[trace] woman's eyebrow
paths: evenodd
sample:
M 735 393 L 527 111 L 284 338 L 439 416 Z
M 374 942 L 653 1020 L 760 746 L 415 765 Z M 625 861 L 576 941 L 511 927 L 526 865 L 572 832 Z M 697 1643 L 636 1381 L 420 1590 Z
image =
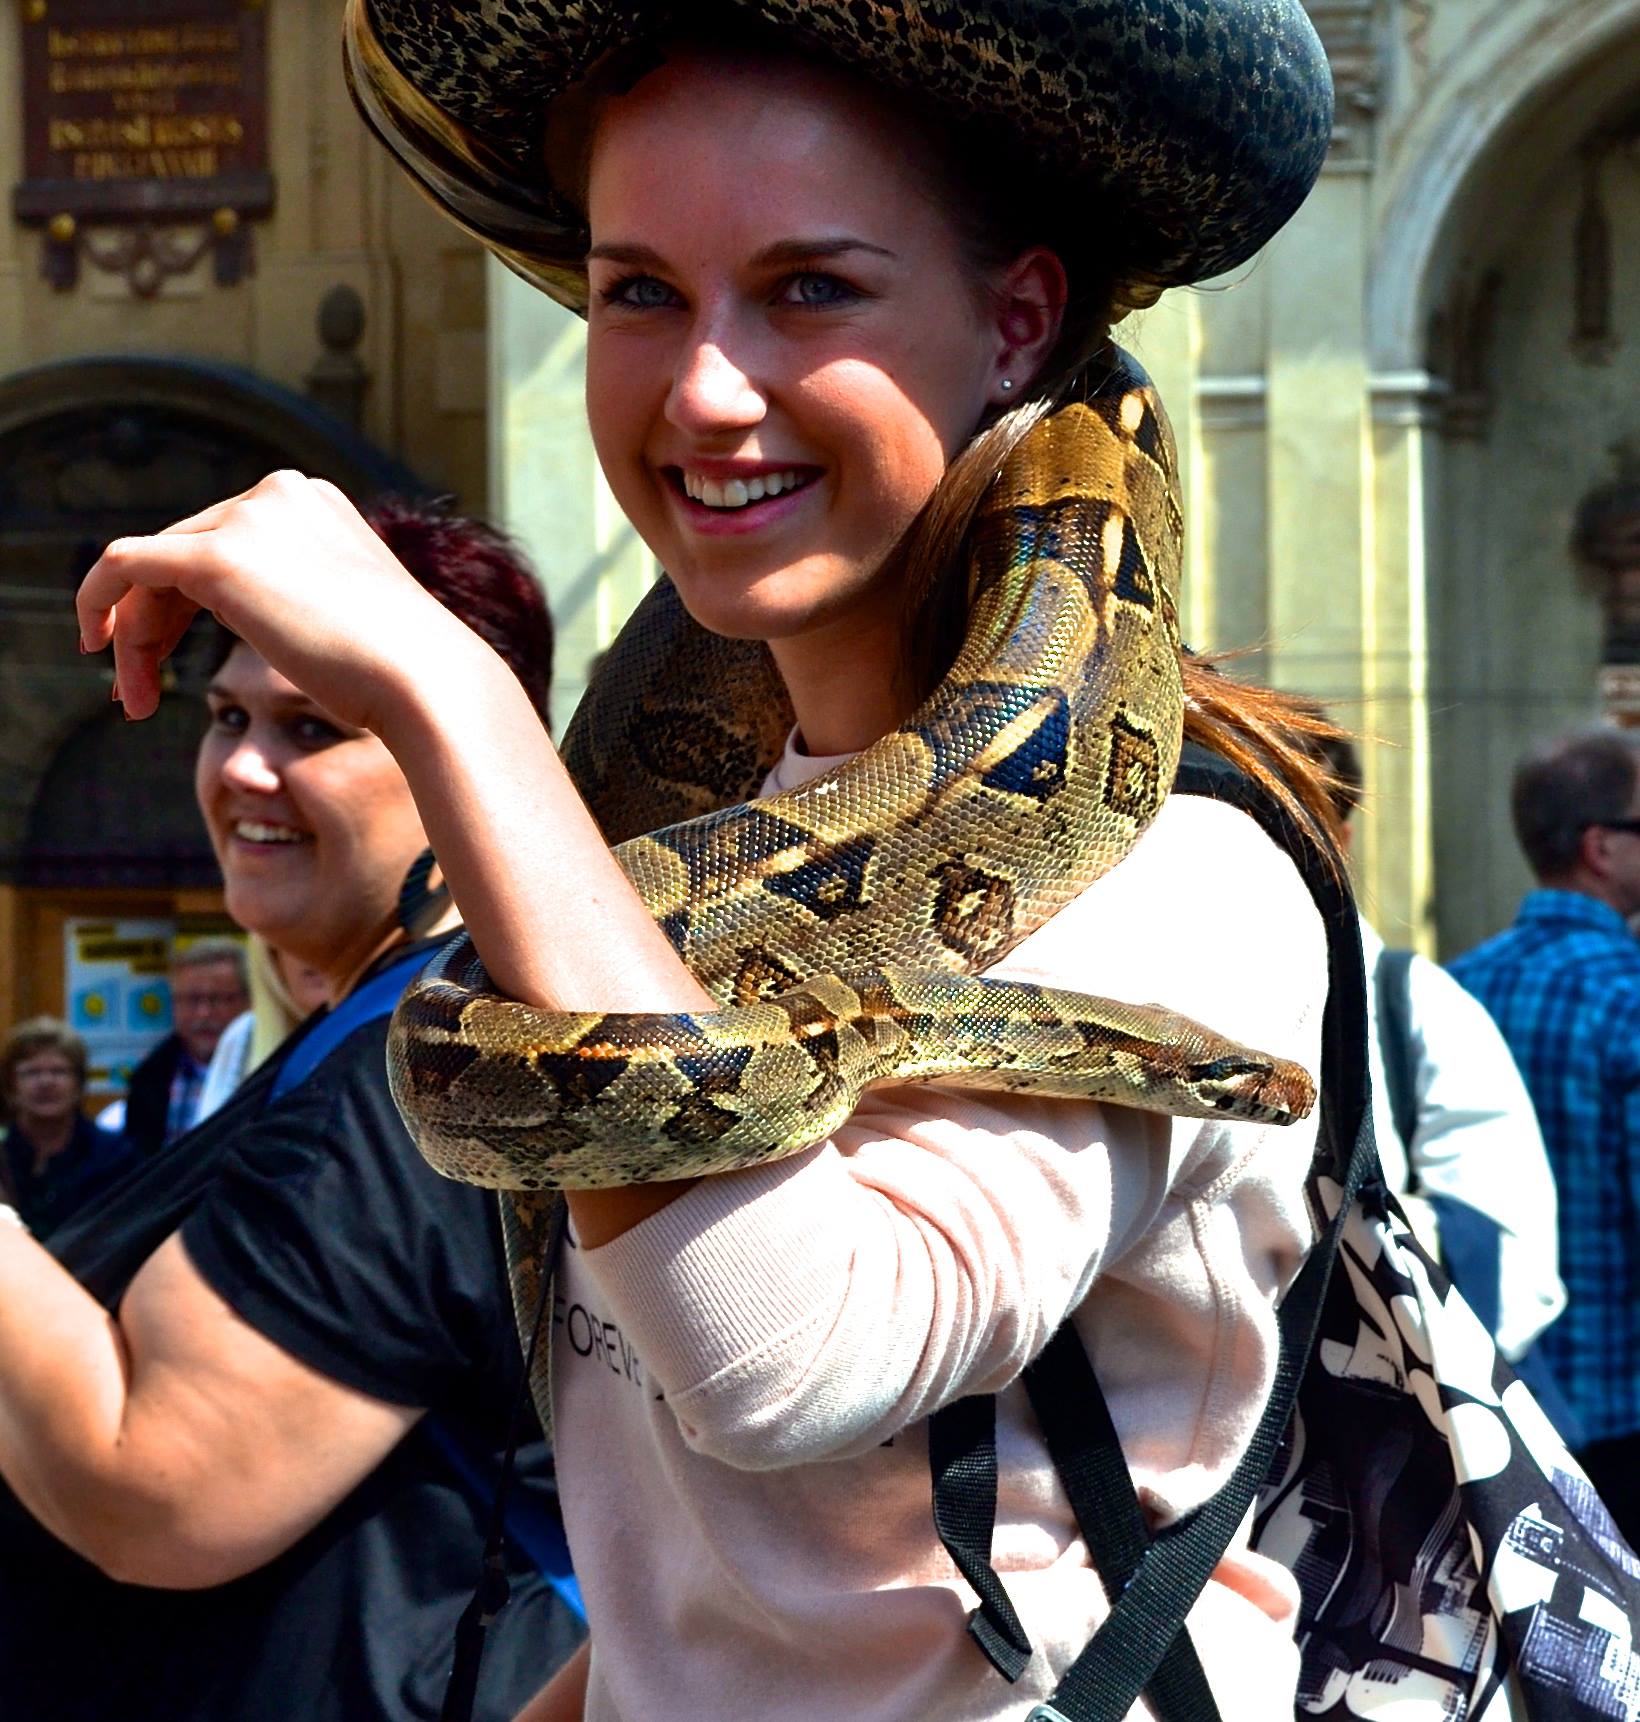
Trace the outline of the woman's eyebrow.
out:
M 266 703 L 269 710 L 277 717 L 283 718 L 293 715 L 309 715 L 321 717 L 328 722 L 335 722 L 305 694 L 298 692 L 287 695 L 275 694 Z M 214 681 L 207 686 L 206 697 L 242 705 L 247 704 L 247 695 L 222 682 Z
M 608 261 L 630 266 L 650 268 L 664 267 L 664 261 L 658 253 L 647 247 L 633 243 L 616 241 L 591 246 L 587 254 L 588 260 Z
M 784 240 L 767 247 L 756 255 L 754 262 L 759 265 L 778 265 L 836 257 L 846 253 L 860 251 L 892 260 L 897 255 L 887 248 L 858 238 L 842 235 Z
M 759 251 L 751 261 L 757 266 L 772 266 L 830 258 L 850 252 L 864 252 L 892 260 L 897 255 L 887 248 L 852 236 L 834 235 L 781 240 Z M 633 242 L 611 241 L 592 246 L 587 253 L 588 261 L 607 261 L 631 267 L 662 269 L 667 266 L 663 257 L 651 248 Z

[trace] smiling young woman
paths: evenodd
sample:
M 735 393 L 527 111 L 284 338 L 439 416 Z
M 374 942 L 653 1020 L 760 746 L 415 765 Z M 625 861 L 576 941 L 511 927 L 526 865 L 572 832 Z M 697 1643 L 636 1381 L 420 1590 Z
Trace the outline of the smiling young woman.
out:
M 1078 404 L 1122 372 L 1107 337 L 1121 310 L 1249 257 L 1298 204 L 1327 146 L 1326 65 L 1300 6 L 1283 0 L 1204 0 L 1193 30 L 1157 28 L 1146 4 L 909 5 L 704 5 L 674 34 L 675 10 L 520 1 L 500 17 L 380 0 L 350 10 L 350 71 L 370 121 L 437 198 L 517 266 L 588 315 L 588 414 L 603 469 L 697 631 L 765 646 L 792 720 L 762 792 L 787 798 L 809 782 L 868 812 L 855 851 L 912 823 L 904 762 L 960 755 L 968 717 L 911 714 L 953 676 L 958 643 L 999 569 L 1087 567 L 1083 531 L 1150 617 L 1171 602 L 1128 557 L 1130 514 L 1164 545 L 1178 522 L 1165 434 L 1137 384 L 1105 423 L 1141 477 L 1083 464 Z M 773 1164 L 570 1192 L 570 1237 L 558 1265 L 552 1403 L 567 1522 L 590 1613 L 593 1649 L 531 1706 L 533 1720 L 1004 1718 L 1048 1697 L 1109 1606 L 1019 1384 L 1065 1324 L 1094 1357 L 1140 1494 L 1157 1521 L 1206 1501 L 1243 1455 L 1276 1367 L 1275 1301 L 1310 1244 L 1302 1191 L 1314 1126 L 1175 1119 L 1091 1100 L 891 1085 Z M 278 673 L 398 760 L 494 987 L 548 1010 L 668 1019 L 630 1032 L 655 1035 L 720 1003 L 691 967 L 690 905 L 636 891 L 518 692 L 438 615 L 328 487 L 285 474 L 157 537 L 112 545 L 79 597 L 86 643 L 113 646 L 128 710 L 151 709 L 160 659 L 198 604 L 212 608 Z M 1082 844 L 1049 804 L 1063 759 L 967 761 L 952 794 L 977 812 L 955 849 L 870 875 L 882 896 L 945 880 L 921 922 L 1007 924 L 966 947 L 988 979 L 1155 999 L 1313 1069 L 1327 982 L 1324 931 L 1296 868 L 1250 818 L 1223 803 L 1173 796 L 1142 748 L 1104 790 L 1143 829 L 1119 863 L 1035 917 L 1012 921 L 975 856 Z M 973 1599 L 929 1516 L 930 1419 L 961 1400 L 995 1392 L 1000 1479 L 992 1551 L 1030 1641 L 1004 1685 L 963 1630 Z M 1294 1701 L 1296 1586 L 1238 1540 L 1192 1614 L 1192 1632 L 1223 1715 L 1265 1721 Z M 1172 721 L 1250 770 L 1325 848 L 1325 784 L 1283 730 L 1296 716 L 1176 658 L 1170 641 L 1155 676 L 1175 690 Z M 750 694 L 739 672 L 692 687 L 694 729 L 640 687 L 605 777 L 660 777 L 677 810 L 731 775 Z M 693 1099 L 622 1141 L 666 1171 L 748 1099 L 715 1069 Z M 1072 644 L 1032 613 L 1008 641 L 1018 685 L 1079 698 Z M 533 1071 L 543 1111 L 597 1097 L 600 1045 L 514 1059 L 498 1090 Z M 668 838 L 703 874 L 770 861 L 748 832 L 792 829 L 723 814 L 721 852 Z M 1012 540 L 977 539 L 1020 453 L 1048 499 L 1012 510 Z M 804 900 L 815 923 L 881 912 L 846 869 Z M 750 901 L 803 896 L 796 849 Z M 781 971 L 747 910 L 742 973 Z M 1128 640 L 1114 595 L 1094 631 L 1108 657 Z M 793 992 L 792 1025 L 821 1049 L 829 1031 Z M 409 1106 L 450 1083 L 437 1071 L 399 1086 Z M 608 675 L 656 645 L 645 620 Z

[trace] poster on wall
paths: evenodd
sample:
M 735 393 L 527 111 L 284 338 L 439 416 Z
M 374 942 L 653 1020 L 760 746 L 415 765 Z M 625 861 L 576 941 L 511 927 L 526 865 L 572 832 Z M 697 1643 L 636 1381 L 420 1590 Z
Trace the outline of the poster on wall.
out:
M 176 925 L 169 919 L 69 919 L 65 924 L 65 996 L 69 1023 L 84 1040 L 88 1051 L 88 1095 L 123 1096 L 136 1063 L 172 1028 L 167 961 Z

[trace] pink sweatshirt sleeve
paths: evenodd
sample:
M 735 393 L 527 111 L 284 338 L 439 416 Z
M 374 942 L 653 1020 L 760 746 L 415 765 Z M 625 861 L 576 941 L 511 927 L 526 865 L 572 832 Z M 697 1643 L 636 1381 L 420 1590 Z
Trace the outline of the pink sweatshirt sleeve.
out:
M 833 1140 L 784 1163 L 704 1181 L 668 1207 L 583 1259 L 647 1364 L 691 1447 L 739 1469 L 773 1468 L 864 1452 L 953 1399 L 1007 1386 L 1111 1266 L 1179 1202 L 1225 1198 L 1258 1172 L 1265 1125 L 1184 1122 L 1123 1108 L 925 1087 L 875 1092 Z M 1326 971 L 1321 922 L 1290 863 L 1247 818 L 1217 803 L 1174 799 L 1123 864 L 1015 950 L 993 973 L 1136 1000 L 1157 999 L 1266 1050 L 1313 1063 Z M 1291 1155 L 1269 1156 L 1290 1178 Z

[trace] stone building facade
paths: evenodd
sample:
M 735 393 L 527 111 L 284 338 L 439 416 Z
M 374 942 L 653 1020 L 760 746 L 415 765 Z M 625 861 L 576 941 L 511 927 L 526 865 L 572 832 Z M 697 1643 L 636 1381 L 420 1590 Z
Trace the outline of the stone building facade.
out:
M 76 653 L 71 593 L 103 541 L 122 532 L 153 530 L 284 465 L 331 476 L 361 496 L 384 486 L 449 493 L 480 509 L 488 502 L 487 277 L 482 253 L 433 214 L 359 125 L 343 84 L 339 52 L 341 0 L 248 0 L 265 30 L 267 164 L 274 185 L 271 213 L 245 221 L 247 269 L 227 284 L 217 278 L 210 222 L 78 222 L 74 280 L 53 279 L 52 237 L 69 229 L 0 218 L 0 1020 L 62 1006 L 65 924 L 90 917 L 196 920 L 217 911 L 216 874 L 192 805 L 190 760 L 202 720 L 193 665 L 184 653 L 175 689 L 151 724 L 125 726 L 110 706 L 108 664 Z M 0 179 L 8 194 L 26 177 L 21 92 L 31 39 L 69 15 L 58 0 L 23 0 L 0 11 Z M 148 44 L 128 43 L 96 64 L 136 64 Z M 164 7 L 129 8 L 131 28 L 153 24 Z
M 1364 736 L 1369 792 L 1359 855 L 1367 904 L 1390 938 L 1451 954 L 1504 925 L 1529 881 L 1509 827 L 1508 792 L 1513 763 L 1531 743 L 1578 723 L 1635 715 L 1634 644 L 1625 637 L 1625 531 L 1640 529 L 1634 441 L 1640 426 L 1640 13 L 1634 0 L 1312 0 L 1310 8 L 1333 62 L 1339 100 L 1334 148 L 1322 181 L 1293 224 L 1236 280 L 1172 298 L 1127 333 L 1161 378 L 1186 452 L 1191 533 L 1185 609 L 1192 637 L 1218 649 L 1254 645 L 1248 664 L 1280 685 L 1318 694 Z M 1597 560 L 1579 553 L 1580 516 L 1605 491 Z
M 1309 0 L 1339 84 L 1338 127 L 1324 179 L 1291 227 L 1237 278 L 1171 296 L 1121 332 L 1158 380 L 1175 422 L 1185 471 L 1189 544 L 1184 614 L 1194 644 L 1242 651 L 1241 671 L 1320 696 L 1370 739 L 1359 860 L 1368 903 L 1390 940 L 1455 951 L 1507 921 L 1526 879 L 1507 822 L 1508 773 L 1529 741 L 1579 720 L 1638 714 L 1640 599 L 1640 451 L 1640 0 Z M 217 284 L 207 258 L 156 283 L 85 258 L 73 288 L 46 279 L 41 230 L 0 221 L 0 1000 L 52 1003 L 47 975 L 64 914 L 122 909 L 171 883 L 173 907 L 210 907 L 209 880 L 182 779 L 194 718 L 183 686 L 159 726 L 121 726 L 108 716 L 106 671 L 75 656 L 67 595 L 100 539 L 284 461 L 334 473 L 360 490 L 388 482 L 443 490 L 490 510 L 534 547 L 559 623 L 558 719 L 655 570 L 599 481 L 583 427 L 580 325 L 492 264 L 421 205 L 353 117 L 336 53 L 341 0 L 259 0 L 266 6 L 273 213 L 253 223 L 254 269 L 235 285 Z M 53 0 L 24 0 L 0 17 L 0 87 L 17 88 L 23 31 Z M 0 128 L 0 170 L 18 179 L 16 126 Z

